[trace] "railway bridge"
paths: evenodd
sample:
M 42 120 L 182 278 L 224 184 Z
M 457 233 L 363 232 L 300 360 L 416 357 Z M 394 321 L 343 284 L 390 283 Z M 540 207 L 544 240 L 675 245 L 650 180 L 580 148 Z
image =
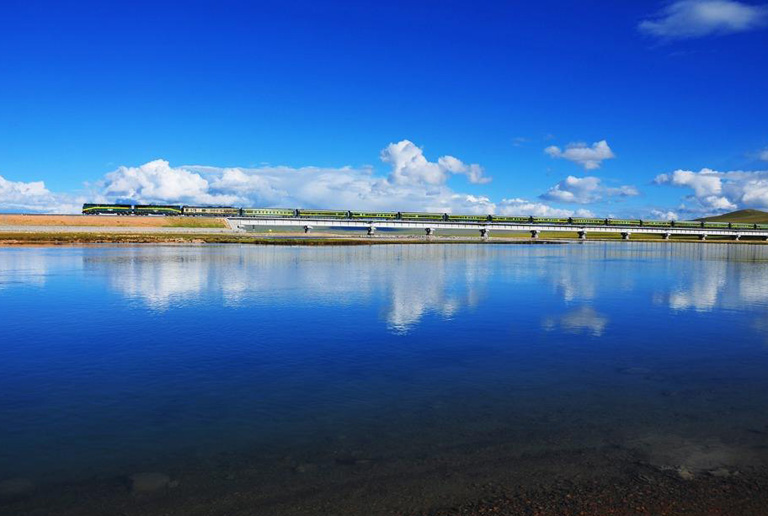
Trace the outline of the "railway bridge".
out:
M 350 219 L 316 218 L 234 217 L 226 219 L 233 229 L 247 230 L 262 227 L 301 227 L 307 234 L 314 228 L 358 228 L 366 231 L 369 236 L 375 235 L 377 229 L 384 228 L 407 229 L 421 229 L 428 236 L 447 230 L 476 230 L 482 238 L 487 238 L 491 232 L 529 232 L 532 238 L 539 238 L 540 232 L 576 232 L 580 239 L 587 239 L 588 234 L 620 233 L 624 240 L 629 240 L 632 234 L 657 234 L 668 240 L 672 235 L 695 235 L 702 241 L 711 236 L 726 237 L 737 241 L 744 237 L 751 237 L 768 241 L 768 229 L 747 229 L 647 226 L 595 225 L 582 225 L 566 223 L 526 223 L 450 221 L 422 221 L 387 219 Z

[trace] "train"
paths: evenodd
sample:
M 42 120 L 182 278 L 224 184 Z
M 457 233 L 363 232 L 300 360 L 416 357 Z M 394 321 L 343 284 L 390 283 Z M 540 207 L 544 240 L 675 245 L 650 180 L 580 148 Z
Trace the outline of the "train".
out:
M 583 226 L 706 228 L 709 229 L 768 229 L 768 224 L 726 222 L 654 220 L 602 218 L 514 216 L 500 215 L 467 215 L 446 213 L 365 211 L 276 208 L 241 208 L 230 206 L 212 206 L 117 204 L 97 204 L 85 203 L 82 209 L 83 214 L 142 216 L 244 217 L 273 218 L 285 218 L 359 220 L 390 220 L 452 222 L 548 224 Z

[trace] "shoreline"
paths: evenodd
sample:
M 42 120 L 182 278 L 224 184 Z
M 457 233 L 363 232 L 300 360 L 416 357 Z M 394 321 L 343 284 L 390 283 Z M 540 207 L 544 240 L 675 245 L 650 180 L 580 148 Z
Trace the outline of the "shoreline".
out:
M 564 244 L 568 242 L 545 239 L 516 239 L 504 238 L 486 239 L 458 237 L 418 237 L 414 236 L 376 237 L 337 235 L 282 235 L 278 234 L 267 236 L 262 234 L 226 233 L 211 234 L 203 233 L 154 233 L 132 232 L 108 233 L 109 232 L 79 233 L 58 232 L 54 233 L 41 232 L 15 233 L 0 231 L 0 247 L 23 246 L 69 246 L 109 244 L 190 244 L 195 245 L 214 244 L 278 245 L 289 246 L 354 246 L 408 244 L 482 244 L 486 243 L 531 245 Z
M 378 234 L 374 236 L 319 232 L 308 234 L 294 232 L 252 233 L 221 229 L 155 227 L 151 228 L 109 227 L 77 228 L 57 227 L 11 228 L 0 226 L 0 247 L 49 245 L 54 246 L 73 246 L 99 244 L 216 244 L 336 246 L 412 244 L 479 244 L 546 245 L 581 244 L 593 242 L 730 244 L 745 245 L 767 245 L 766 241 L 754 239 L 737 240 L 722 238 L 713 238 L 702 241 L 697 238 L 672 238 L 667 240 L 653 235 L 637 235 L 629 240 L 622 240 L 619 235 L 597 236 L 582 240 L 568 234 L 543 235 L 536 240 L 524 235 L 479 237 L 456 235 L 434 235 L 430 236 L 394 234 Z
M 406 229 L 393 231 L 382 230 L 373 235 L 366 235 L 364 230 L 344 231 L 328 228 L 318 228 L 307 234 L 300 230 L 278 227 L 254 231 L 245 231 L 235 228 L 224 218 L 168 217 L 123 217 L 91 215 L 7 214 L 0 214 L 0 247 L 49 245 L 54 246 L 104 244 L 219 244 L 336 246 L 398 244 L 559 244 L 599 242 L 647 242 L 763 245 L 768 243 L 761 237 L 743 237 L 738 241 L 729 236 L 710 236 L 702 242 L 697 235 L 674 235 L 666 241 L 661 234 L 645 233 L 632 233 L 629 240 L 622 240 L 620 228 L 616 233 L 591 232 L 585 240 L 579 239 L 577 231 L 544 231 L 534 240 L 527 231 L 515 232 L 497 231 L 484 238 L 473 230 L 438 229 L 434 235 L 426 236 L 423 231 Z

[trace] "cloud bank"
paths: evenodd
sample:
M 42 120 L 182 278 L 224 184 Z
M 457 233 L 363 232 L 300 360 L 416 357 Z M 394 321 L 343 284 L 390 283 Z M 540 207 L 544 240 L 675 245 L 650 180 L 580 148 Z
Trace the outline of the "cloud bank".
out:
M 65 213 L 79 211 L 84 200 L 74 197 L 50 192 L 43 181 L 25 182 L 7 180 L 0 174 L 0 208 L 9 211 L 46 213 L 51 212 Z
M 753 5 L 732 0 L 679 0 L 670 4 L 650 19 L 644 20 L 638 25 L 638 29 L 645 34 L 665 40 L 698 38 L 712 35 L 729 34 L 750 31 L 766 26 L 768 22 L 768 5 Z
M 483 168 L 476 164 L 467 164 L 452 156 L 443 156 L 434 162 L 427 160 L 421 148 L 407 140 L 388 145 L 381 153 L 381 160 L 390 165 L 391 171 L 387 177 L 376 176 L 370 167 L 359 168 L 347 167 L 334 168 L 269 166 L 254 168 L 195 166 L 172 167 L 166 160 L 156 160 L 137 167 L 121 167 L 107 175 L 99 185 L 104 198 L 147 203 L 178 202 L 187 204 L 275 206 L 314 208 L 333 208 L 377 210 L 421 210 L 478 213 L 489 213 L 495 209 L 495 204 L 487 197 L 455 192 L 446 183 L 452 175 L 463 175 L 471 184 L 483 184 L 491 181 L 484 174 Z
M 590 210 L 584 209 L 573 210 L 557 208 L 541 203 L 532 202 L 524 199 L 516 198 L 504 199 L 499 203 L 496 213 L 503 215 L 518 216 L 559 217 L 568 217 L 572 216 L 585 217 L 593 217 L 594 213 Z
M 408 140 L 390 144 L 381 151 L 380 159 L 391 167 L 388 175 L 377 175 L 371 167 L 341 167 L 337 168 L 268 166 L 254 168 L 195 166 L 172 166 L 168 161 L 159 159 L 137 166 L 121 166 L 89 186 L 88 201 L 105 202 L 190 204 L 354 209 L 395 211 L 400 210 L 451 212 L 487 214 L 499 211 L 543 215 L 571 215 L 572 211 L 553 208 L 545 204 L 522 199 L 504 200 L 498 204 L 486 196 L 459 192 L 447 184 L 452 177 L 461 177 L 471 184 L 485 184 L 491 181 L 480 165 L 466 163 L 453 156 L 445 155 L 432 162 L 425 156 L 423 150 Z M 0 179 L 0 209 L 11 211 L 38 211 L 64 213 L 78 213 L 84 199 L 48 191 L 42 182 L 24 183 Z
M 595 176 L 569 176 L 555 184 L 534 200 L 509 195 L 495 200 L 485 195 L 457 191 L 455 178 L 463 179 L 465 185 L 486 183 L 490 180 L 479 165 L 466 163 L 449 154 L 430 161 L 421 149 L 407 139 L 384 147 L 379 157 L 390 167 L 386 174 L 377 174 L 372 167 L 339 167 L 335 168 L 268 166 L 255 167 L 173 166 L 162 158 L 137 166 L 121 166 L 88 186 L 89 194 L 81 196 L 51 192 L 42 181 L 11 181 L 0 175 L 0 210 L 18 212 L 78 213 L 84 201 L 109 202 L 168 203 L 303 208 L 328 208 L 393 211 L 401 210 L 559 217 L 596 215 L 587 206 L 637 196 L 640 192 L 633 186 L 608 187 Z M 688 190 L 683 203 L 673 209 L 667 206 L 639 208 L 643 215 L 671 219 L 720 213 L 741 208 L 768 209 L 768 170 L 723 172 L 710 169 L 695 171 L 681 169 L 656 176 L 654 183 Z M 579 160 L 586 166 L 591 154 L 577 156 L 572 153 L 566 159 Z M 603 147 L 598 143 L 586 149 L 591 151 Z M 564 205 L 578 205 L 578 210 Z
M 623 186 L 616 188 L 606 187 L 601 184 L 601 179 L 591 176 L 580 178 L 569 176 L 567 178 L 553 186 L 545 193 L 540 196 L 543 200 L 568 203 L 588 204 L 598 202 L 608 197 L 628 197 L 640 195 L 638 191 L 634 186 Z
M 656 177 L 654 183 L 662 185 L 668 185 L 690 189 L 693 193 L 685 198 L 692 204 L 681 206 L 680 211 L 698 214 L 711 214 L 724 212 L 742 208 L 768 209 L 768 170 L 762 171 L 732 171 L 722 172 L 705 168 L 697 172 L 686 170 L 679 170 L 666 174 L 661 174 Z
M 591 147 L 584 143 L 569 143 L 564 150 L 557 146 L 553 145 L 545 148 L 544 152 L 553 158 L 569 160 L 582 166 L 587 170 L 591 170 L 598 169 L 604 160 L 613 159 L 615 155 L 610 148 L 606 140 L 593 143 Z

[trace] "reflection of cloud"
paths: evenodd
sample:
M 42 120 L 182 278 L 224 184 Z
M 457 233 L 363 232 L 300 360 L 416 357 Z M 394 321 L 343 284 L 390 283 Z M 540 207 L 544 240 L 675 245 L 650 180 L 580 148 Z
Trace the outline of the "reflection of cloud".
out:
M 197 296 L 202 289 L 205 278 L 205 271 L 199 258 L 184 256 L 170 256 L 167 250 L 162 250 L 158 257 L 143 257 L 136 259 L 120 260 L 114 269 L 116 273 L 110 276 L 113 285 L 126 296 L 133 299 L 140 299 L 153 309 L 162 310 L 166 309 L 173 303 L 181 303 Z
M 47 261 L 46 257 L 42 252 L 35 250 L 30 252 L 26 249 L 10 248 L 0 249 L 0 289 L 8 288 L 17 285 L 41 287 L 45 285 L 47 269 Z
M 552 281 L 557 289 L 561 294 L 565 301 L 572 301 L 578 299 L 583 299 L 587 300 L 595 298 L 595 287 L 598 280 L 592 267 L 587 264 L 582 263 L 580 267 L 575 264 L 573 267 L 563 268 L 556 270 L 550 271 Z
M 352 305 L 379 295 L 386 299 L 385 317 L 388 328 L 400 333 L 408 331 L 430 312 L 450 318 L 464 306 L 474 306 L 479 300 L 478 286 L 486 282 L 486 275 L 476 272 L 488 255 L 485 249 L 456 246 L 402 246 L 302 248 L 256 247 L 168 247 L 123 248 L 116 252 L 85 255 L 88 268 L 103 269 L 114 288 L 129 298 L 139 300 L 152 309 L 161 311 L 192 301 L 218 296 L 223 304 L 229 306 L 270 303 Z
M 708 270 L 706 274 L 694 274 L 694 281 L 688 282 L 669 294 L 669 306 L 674 309 L 678 310 L 693 309 L 697 311 L 710 311 L 716 306 L 719 294 L 725 283 L 725 268 L 726 264 L 724 262 L 715 267 L 693 267 L 693 271 L 704 269 Z
M 725 308 L 740 309 L 747 305 L 755 306 L 759 305 L 768 306 L 768 265 L 765 261 L 765 254 L 759 246 L 703 245 L 693 247 L 690 256 L 686 256 L 685 274 L 675 278 L 667 293 L 657 293 L 654 297 L 655 302 L 665 303 L 675 310 L 690 310 L 708 312 L 718 307 Z
M 488 256 L 482 249 L 462 248 L 448 246 L 442 248 L 436 247 L 425 253 L 414 247 L 403 248 L 404 258 L 397 266 L 385 271 L 389 277 L 387 284 L 391 301 L 386 317 L 388 327 L 397 332 L 406 333 L 428 313 L 437 313 L 448 319 L 459 311 L 462 306 L 475 306 L 479 301 L 478 286 L 485 282 L 486 277 L 476 271 Z M 463 277 L 463 281 L 455 280 Z
M 546 317 L 542 322 L 542 326 L 545 330 L 550 331 L 557 329 L 570 333 L 589 333 L 597 337 L 601 336 L 609 321 L 607 317 L 599 313 L 590 306 L 583 306 L 568 312 L 562 316 L 556 317 Z

